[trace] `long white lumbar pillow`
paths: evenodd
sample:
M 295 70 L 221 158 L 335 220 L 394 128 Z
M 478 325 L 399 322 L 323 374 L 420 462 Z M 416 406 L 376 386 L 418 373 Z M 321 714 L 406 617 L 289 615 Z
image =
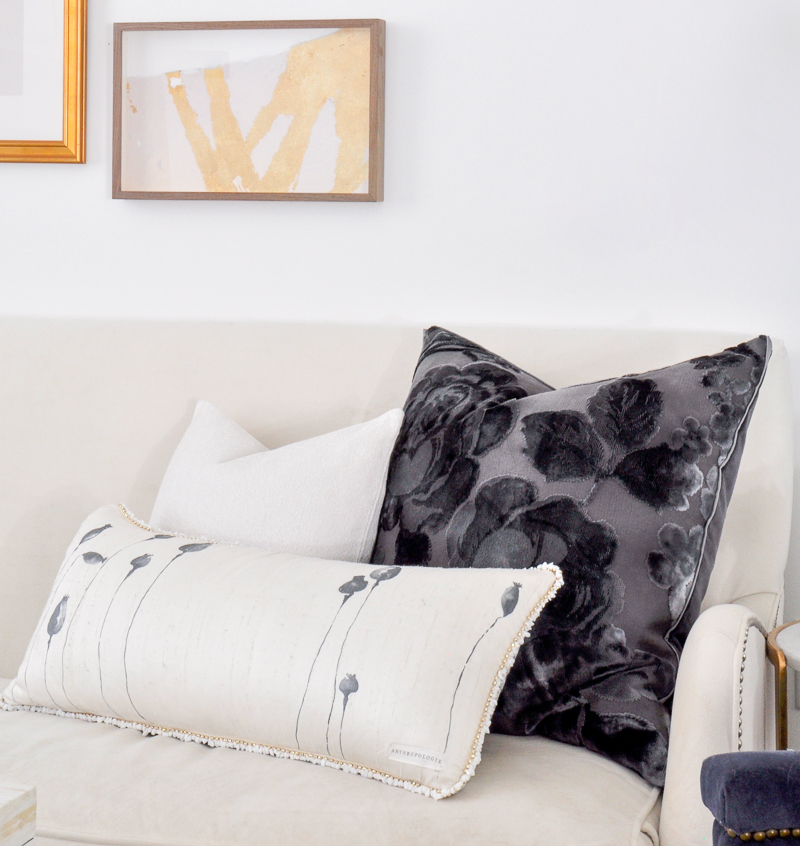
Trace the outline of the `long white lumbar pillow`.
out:
M 528 570 L 383 567 L 275 553 L 160 533 L 136 521 L 122 506 L 106 506 L 87 518 L 70 546 L 18 674 L 0 698 L 0 706 L 92 720 L 200 742 L 309 761 L 357 773 L 439 799 L 459 791 L 475 772 L 497 699 L 516 654 L 542 609 L 563 583 L 558 567 L 547 564 Z

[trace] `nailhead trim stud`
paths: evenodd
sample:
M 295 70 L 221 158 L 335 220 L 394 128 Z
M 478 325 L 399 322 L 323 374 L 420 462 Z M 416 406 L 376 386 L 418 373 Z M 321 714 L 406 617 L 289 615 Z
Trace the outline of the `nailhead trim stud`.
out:
M 741 841 L 746 842 L 753 841 L 758 842 L 762 842 L 768 839 L 795 839 L 800 840 L 800 828 L 792 829 L 769 829 L 765 831 L 750 832 L 746 832 L 739 834 L 732 829 L 725 829 L 730 838 L 737 838 Z
M 743 735 L 743 688 L 747 651 L 746 653 L 750 629 L 749 625 L 745 632 L 743 643 L 741 664 L 740 669 L 738 693 L 738 738 L 737 750 L 741 752 L 743 743 L 742 741 Z

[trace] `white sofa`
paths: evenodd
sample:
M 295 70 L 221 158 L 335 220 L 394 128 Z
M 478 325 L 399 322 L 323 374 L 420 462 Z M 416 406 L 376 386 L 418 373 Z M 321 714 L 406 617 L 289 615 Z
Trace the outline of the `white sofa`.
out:
M 539 738 L 489 736 L 477 774 L 461 793 L 440 803 L 346 773 L 303 763 L 139 734 L 134 730 L 27 712 L 0 712 L 0 782 L 33 784 L 38 790 L 38 845 L 89 843 L 107 846 L 232 846 L 246 843 L 369 846 L 400 844 L 642 846 L 686 846 L 710 842 L 711 819 L 699 800 L 699 768 L 704 757 L 717 752 L 770 747 L 774 732 L 763 635 L 780 617 L 792 497 L 791 410 L 786 350 L 778 342 L 755 410 L 704 611 L 690 634 L 679 670 L 664 796 L 632 772 L 590 752 Z M 368 419 L 404 402 L 421 344 L 421 328 L 308 325 L 60 321 L 0 319 L 0 467 L 0 689 L 15 674 L 66 547 L 81 521 L 99 505 L 120 501 L 147 520 L 163 472 L 199 398 L 208 399 L 271 447 Z M 717 350 L 748 338 L 731 334 L 452 326 L 555 386 L 638 372 Z

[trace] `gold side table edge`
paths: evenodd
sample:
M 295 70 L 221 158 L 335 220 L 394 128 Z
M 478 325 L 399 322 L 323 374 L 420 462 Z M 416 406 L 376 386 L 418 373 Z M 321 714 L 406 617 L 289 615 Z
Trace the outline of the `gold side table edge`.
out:
M 783 630 L 793 625 L 797 625 L 800 621 L 792 621 L 776 628 L 768 634 L 766 642 L 767 657 L 775 669 L 775 706 L 776 728 L 776 750 L 784 750 L 788 749 L 788 702 L 787 663 L 784 651 L 778 646 L 777 637 Z

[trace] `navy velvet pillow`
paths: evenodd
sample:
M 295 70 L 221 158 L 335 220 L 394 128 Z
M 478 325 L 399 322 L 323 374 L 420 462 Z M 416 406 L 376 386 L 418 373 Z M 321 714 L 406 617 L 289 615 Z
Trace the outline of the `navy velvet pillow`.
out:
M 505 685 L 491 730 L 516 735 L 537 734 L 589 748 L 639 772 L 651 784 L 664 784 L 670 707 L 680 652 L 705 593 L 741 454 L 745 432 L 770 353 L 770 340 L 763 336 L 728 350 L 648 373 L 556 390 L 485 349 L 439 327 L 429 328 L 405 408 L 405 418 L 393 454 L 373 561 L 380 564 L 525 568 L 552 561 L 563 570 L 565 585 L 537 622 L 537 638 L 525 643 Z

